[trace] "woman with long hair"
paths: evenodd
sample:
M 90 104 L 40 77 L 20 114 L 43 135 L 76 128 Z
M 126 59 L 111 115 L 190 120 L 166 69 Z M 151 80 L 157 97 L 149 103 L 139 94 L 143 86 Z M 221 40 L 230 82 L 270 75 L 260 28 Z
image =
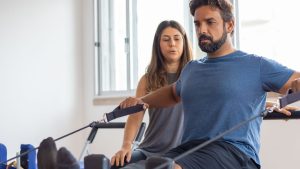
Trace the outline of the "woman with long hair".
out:
M 127 166 L 126 168 L 135 165 L 139 165 L 137 161 L 144 160 L 148 157 L 164 153 L 170 149 L 175 147 L 180 144 L 183 128 L 183 109 L 181 103 L 174 106 L 166 108 L 148 109 L 149 117 L 149 123 L 143 140 L 137 149 L 132 151 L 132 144 L 145 115 L 145 112 L 140 112 L 129 116 L 126 123 L 124 134 L 123 143 L 121 149 L 112 157 L 111 162 L 112 168 L 119 168 L 128 163 L 135 163 Z M 178 78 L 182 69 L 192 58 L 192 50 L 185 31 L 179 23 L 173 20 L 167 20 L 160 23 L 158 26 L 154 37 L 152 49 L 152 55 L 150 63 L 145 74 L 141 77 L 136 90 L 136 96 L 140 97 L 145 95 L 162 87 L 175 82 Z

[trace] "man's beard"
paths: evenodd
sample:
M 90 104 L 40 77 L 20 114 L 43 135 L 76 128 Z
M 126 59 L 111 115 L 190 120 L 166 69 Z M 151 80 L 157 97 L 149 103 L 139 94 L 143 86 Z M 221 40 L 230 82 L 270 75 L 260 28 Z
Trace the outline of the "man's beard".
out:
M 215 41 L 212 40 L 214 39 L 210 36 L 203 34 L 198 38 L 198 44 L 202 51 L 208 53 L 212 53 L 218 50 L 225 42 L 227 38 L 227 33 L 224 28 L 223 31 L 223 33 L 221 38 Z M 208 40 L 212 42 L 210 43 L 201 43 L 201 40 Z

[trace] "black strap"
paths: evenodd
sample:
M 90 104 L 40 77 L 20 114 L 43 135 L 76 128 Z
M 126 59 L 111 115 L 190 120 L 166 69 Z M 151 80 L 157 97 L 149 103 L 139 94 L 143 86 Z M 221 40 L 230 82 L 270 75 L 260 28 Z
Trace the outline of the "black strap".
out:
M 281 108 L 282 108 L 290 104 L 300 100 L 300 92 L 294 92 L 296 93 L 292 93 L 288 94 L 285 96 L 279 99 L 280 107 Z
M 96 122 L 90 127 L 97 128 L 112 129 L 120 128 L 124 128 L 126 123 L 124 122 L 116 122 L 106 123 Z
M 275 111 L 271 112 L 273 113 L 269 113 L 262 119 L 267 120 L 281 120 L 286 119 L 284 120 L 295 119 L 300 119 L 300 111 L 291 111 L 290 110 L 291 114 L 292 115 L 288 116 L 282 113 Z
M 119 107 L 121 106 L 119 106 L 112 111 L 113 112 L 107 113 L 105 114 L 106 118 L 106 122 L 110 122 L 110 121 L 115 119 L 121 117 L 132 114 L 139 112 L 144 110 L 144 105 L 142 104 L 137 104 L 137 105 L 130 107 L 122 109 Z

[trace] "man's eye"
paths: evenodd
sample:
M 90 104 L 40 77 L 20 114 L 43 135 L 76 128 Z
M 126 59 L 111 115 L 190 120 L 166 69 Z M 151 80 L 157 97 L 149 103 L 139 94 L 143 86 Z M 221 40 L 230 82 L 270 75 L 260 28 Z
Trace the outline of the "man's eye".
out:
M 216 22 L 212 21 L 208 21 L 207 23 L 210 25 L 214 24 Z

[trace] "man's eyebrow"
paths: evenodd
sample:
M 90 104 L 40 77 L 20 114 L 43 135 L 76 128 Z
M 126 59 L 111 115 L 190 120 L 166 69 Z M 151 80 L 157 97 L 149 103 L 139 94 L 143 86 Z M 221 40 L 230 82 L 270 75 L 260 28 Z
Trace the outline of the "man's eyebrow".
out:
M 216 21 L 216 19 L 212 17 L 207 18 L 203 19 L 206 21 L 213 21 L 211 20 Z M 194 19 L 194 23 L 199 23 L 201 21 L 195 20 Z
M 204 19 L 207 21 L 215 21 L 216 19 L 212 17 Z

